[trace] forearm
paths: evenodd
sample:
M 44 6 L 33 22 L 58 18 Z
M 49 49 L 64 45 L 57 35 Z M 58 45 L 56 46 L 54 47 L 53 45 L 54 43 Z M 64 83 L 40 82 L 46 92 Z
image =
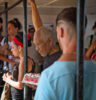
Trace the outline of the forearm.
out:
M 24 88 L 24 84 L 21 82 L 16 82 L 11 79 L 7 78 L 6 82 L 11 86 L 18 89 L 23 89 Z
M 41 19 L 38 11 L 35 3 L 31 3 L 32 11 L 32 21 L 35 29 L 37 32 L 37 29 L 43 26 L 42 21 Z
M 7 58 L 7 57 L 0 55 L 0 60 L 5 61 L 9 63 L 19 63 L 17 62 L 16 62 Z
M 91 56 L 94 49 L 94 47 L 93 46 L 89 46 L 91 47 L 87 50 L 86 55 L 86 57 L 90 58 L 90 56 Z

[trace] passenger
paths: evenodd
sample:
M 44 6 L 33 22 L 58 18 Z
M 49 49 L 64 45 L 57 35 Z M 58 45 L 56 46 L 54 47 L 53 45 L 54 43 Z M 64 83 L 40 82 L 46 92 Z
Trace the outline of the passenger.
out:
M 31 42 L 32 46 L 29 48 L 28 49 L 28 56 L 30 56 L 34 61 L 37 65 L 41 65 L 43 61 L 43 57 L 41 57 L 41 55 L 37 52 L 34 44 L 33 41 L 34 34 L 35 30 L 33 26 L 30 26 L 29 30 L 28 28 L 28 33 L 29 33 L 31 38 Z
M 88 59 L 92 59 L 96 60 L 96 41 L 94 41 L 90 46 L 88 49 L 86 53 L 86 57 L 90 58 Z
M 94 41 L 96 41 L 96 22 L 95 22 L 92 28 L 92 30 L 94 33 L 86 37 L 86 41 L 88 45 L 87 46 L 87 50 L 89 48 Z
M 94 32 L 94 34 L 92 34 L 92 35 L 87 37 L 87 39 L 90 38 L 90 43 L 89 47 L 86 52 L 86 56 L 90 58 L 91 59 L 92 59 L 96 60 L 95 58 L 96 54 L 95 51 L 96 53 L 96 21 L 94 25 L 92 28 Z
M 21 24 L 17 18 L 15 18 L 13 20 L 11 20 L 8 22 L 8 35 L 3 38 L 2 42 L 1 42 L 1 45 L 2 45 L 0 48 L 0 52 L 1 52 L 1 54 L 3 54 L 3 55 L 0 55 L 0 60 L 2 60 L 2 61 L 6 61 L 6 62 L 4 62 L 4 67 L 6 65 L 6 62 L 9 62 L 9 71 L 11 72 L 12 68 L 11 64 L 14 65 L 17 62 L 18 63 L 18 60 L 17 59 L 14 59 L 14 57 L 13 56 L 9 56 L 12 55 L 12 52 L 11 52 L 11 42 L 13 37 L 17 34 L 18 31 L 20 31 L 21 28 L 22 28 Z M 8 58 L 5 57 L 4 55 L 8 55 Z M 8 44 L 7 44 L 7 41 L 8 41 Z M 12 60 L 13 58 L 14 60 Z M 2 47 L 3 46 L 3 47 Z M 5 49 L 5 50 L 4 49 Z M 11 59 L 11 60 L 10 60 Z M 15 60 L 15 61 L 14 61 Z M 11 64 L 10 63 L 11 63 Z
M 75 100 L 76 96 L 75 86 L 76 84 L 76 17 L 77 13 L 76 8 L 72 7 L 68 8 L 66 8 L 62 10 L 60 14 L 57 16 L 56 23 L 57 29 L 56 27 L 57 33 L 57 35 L 58 41 L 63 52 L 62 56 L 60 57 L 58 61 L 57 61 L 42 72 L 41 77 L 39 81 L 38 86 L 36 91 L 35 100 Z M 86 61 L 84 63 L 84 82 L 83 86 L 84 86 L 83 100 L 95 100 L 96 96 L 95 92 L 96 90 L 96 62 L 88 60 L 85 57 Z M 81 25 L 82 27 L 82 24 Z
M 45 27 L 43 27 L 42 21 L 39 15 L 39 12 L 38 11 L 34 0 L 29 0 L 31 1 L 32 13 L 32 20 L 36 33 L 35 31 L 33 42 L 35 44 L 37 52 L 38 51 L 42 57 L 46 57 L 44 59 L 43 69 L 44 69 L 46 68 L 59 58 L 61 54 L 58 44 L 57 46 L 56 43 L 52 43 L 54 42 L 53 39 L 52 34 L 53 34 L 52 30 L 49 29 Z
M 4 74 L 3 79 L 3 80 L 11 86 L 11 90 L 12 100 L 23 100 L 23 93 L 24 83 L 23 85 L 22 81 L 24 74 L 24 56 L 23 41 L 23 33 L 19 32 L 18 32 L 16 36 L 14 37 L 12 43 L 11 41 L 12 50 L 11 48 L 12 52 L 12 53 L 15 57 L 19 57 L 20 59 L 19 65 L 15 65 L 13 68 L 12 74 L 9 78 L 9 74 Z M 28 57 L 28 67 L 27 72 L 32 72 L 33 67 L 34 65 L 33 60 Z M 29 90 L 28 95 L 29 98 L 27 99 L 30 100 L 32 99 L 32 92 L 31 94 L 32 88 L 27 89 Z M 29 46 L 31 42 L 32 41 L 28 41 Z
M 0 61 L 0 96 L 1 98 L 1 94 L 3 89 L 4 82 L 2 81 L 2 77 L 3 73 L 2 72 L 3 63 L 4 62 Z M 3 37 L 2 35 L 3 29 L 3 25 L 2 27 L 3 21 L 1 17 L 0 18 L 0 44 L 1 42 Z
M 11 42 L 13 37 L 17 34 L 17 32 L 21 30 L 22 27 L 21 24 L 17 18 L 13 18 L 15 19 L 9 21 L 8 24 L 8 35 L 3 38 L 1 45 L 3 45 L 7 43 L 7 41 L 8 41 L 9 49 L 10 47 L 10 43 L 11 45 L 10 41 Z M 10 55 L 10 50 L 9 52 L 6 53 Z M 8 39 L 8 40 L 7 40 L 7 39 Z
M 59 46 L 55 43 L 54 42 L 52 36 L 52 31 L 50 31 L 50 29 L 43 27 L 40 28 L 35 32 L 33 41 L 34 45 L 35 43 L 36 49 L 40 54 L 43 58 L 44 56 L 43 70 L 46 68 L 59 58 L 61 54 Z

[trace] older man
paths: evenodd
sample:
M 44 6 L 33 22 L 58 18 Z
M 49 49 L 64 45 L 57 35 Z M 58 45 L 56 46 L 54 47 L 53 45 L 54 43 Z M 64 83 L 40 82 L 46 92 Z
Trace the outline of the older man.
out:
M 40 28 L 35 32 L 33 41 L 36 47 L 36 49 L 40 54 L 40 55 L 44 57 L 44 61 L 43 68 L 44 70 L 46 68 L 59 58 L 61 54 L 60 49 L 58 45 L 54 43 L 52 36 L 52 31 L 50 31 L 50 29 L 43 27 Z
M 63 53 L 61 57 L 60 57 L 58 61 L 57 61 L 52 65 L 43 71 L 38 85 L 35 97 L 35 100 L 75 100 L 75 91 L 76 73 L 76 61 L 75 63 L 76 57 L 76 8 L 72 7 L 70 8 L 65 8 L 57 17 L 56 23 L 57 25 L 57 37 Z M 84 100 L 95 100 L 96 96 L 95 91 L 96 93 L 96 62 L 92 61 L 90 61 L 86 60 L 84 64 L 85 64 L 84 69 Z
M 34 35 L 34 37 L 33 41 L 36 47 L 36 49 L 40 54 L 40 55 L 44 57 L 43 69 L 47 68 L 49 65 L 53 64 L 54 60 L 55 61 L 60 57 L 61 53 L 61 52 L 59 47 L 60 46 L 55 43 L 54 42 L 53 32 L 52 30 L 48 28 L 43 26 L 42 21 L 39 14 L 38 10 L 35 3 L 35 0 L 29 0 L 31 1 L 32 13 L 32 19 L 34 27 L 36 31 Z

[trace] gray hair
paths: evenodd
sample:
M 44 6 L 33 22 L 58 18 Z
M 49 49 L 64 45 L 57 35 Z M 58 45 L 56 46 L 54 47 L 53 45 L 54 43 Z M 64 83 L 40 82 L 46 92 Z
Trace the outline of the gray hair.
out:
M 54 39 L 53 36 L 54 38 L 53 33 L 55 32 L 51 31 L 53 30 L 47 27 L 40 27 L 35 33 L 35 34 L 39 33 L 40 34 L 40 38 L 44 41 L 46 42 L 50 37 L 52 40 L 53 45 L 54 44 L 53 40 L 54 42 Z

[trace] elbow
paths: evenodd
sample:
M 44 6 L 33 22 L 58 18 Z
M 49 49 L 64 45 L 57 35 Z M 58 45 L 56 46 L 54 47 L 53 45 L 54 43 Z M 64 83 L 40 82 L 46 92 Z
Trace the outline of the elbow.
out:
M 21 90 L 25 87 L 23 86 L 24 87 L 19 87 L 20 91 Z
M 21 90 L 24 88 L 24 84 L 20 83 L 22 84 L 19 84 L 18 89 Z

